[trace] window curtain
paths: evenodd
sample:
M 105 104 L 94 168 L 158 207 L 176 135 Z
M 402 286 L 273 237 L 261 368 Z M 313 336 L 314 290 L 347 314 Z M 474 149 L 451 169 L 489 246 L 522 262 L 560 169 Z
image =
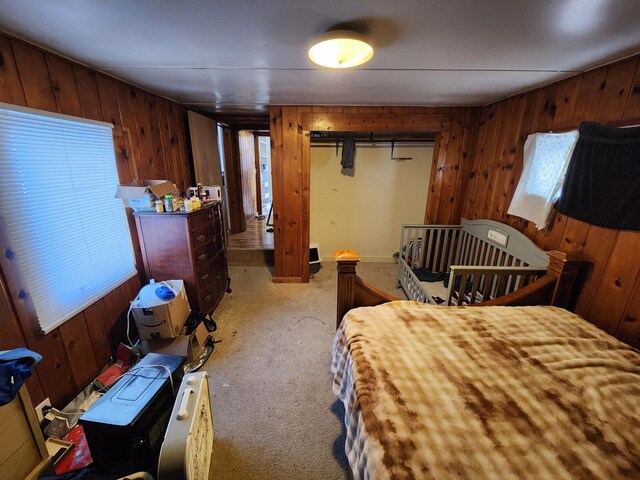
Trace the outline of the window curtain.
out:
M 547 226 L 553 207 L 559 196 L 563 181 L 577 138 L 577 131 L 566 133 L 537 133 L 529 135 L 525 143 L 523 171 L 507 213 L 511 215 L 515 215 L 534 222 L 539 230 L 543 229 Z
M 640 230 L 640 127 L 626 128 L 614 128 L 590 122 L 583 122 L 579 128 L 579 138 L 569 165 L 562 190 L 562 195 L 556 207 L 559 212 L 587 223 L 603 227 L 624 230 Z
M 48 333 L 136 274 L 134 255 L 124 207 L 121 200 L 114 197 L 118 181 L 111 124 L 82 119 L 0 103 L 0 216 L 6 227 L 9 241 L 24 278 L 23 293 L 33 304 L 43 333 Z

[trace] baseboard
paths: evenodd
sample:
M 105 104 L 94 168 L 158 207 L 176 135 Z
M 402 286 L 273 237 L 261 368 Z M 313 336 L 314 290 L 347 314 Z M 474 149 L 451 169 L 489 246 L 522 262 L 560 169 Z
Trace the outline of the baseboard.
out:
M 302 278 L 303 277 L 273 277 L 273 282 L 276 283 L 303 283 Z

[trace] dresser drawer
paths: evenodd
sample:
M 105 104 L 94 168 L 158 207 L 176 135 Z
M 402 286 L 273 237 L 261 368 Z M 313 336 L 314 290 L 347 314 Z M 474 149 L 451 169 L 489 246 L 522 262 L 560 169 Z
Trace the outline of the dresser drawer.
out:
M 192 229 L 191 236 L 194 248 L 197 248 L 208 243 L 213 239 L 214 239 L 213 230 L 211 225 L 205 225 Z M 213 249 L 217 251 L 217 248 Z
M 202 266 L 209 262 L 214 258 L 215 254 L 212 250 L 213 242 L 209 242 L 208 244 L 199 247 L 194 250 L 194 258 L 196 269 L 198 269 Z
M 203 265 L 197 269 L 197 278 L 196 280 L 198 289 L 202 289 L 212 284 L 216 278 L 216 272 L 215 261 L 211 261 L 204 265 Z
M 207 209 L 201 213 L 194 215 L 189 218 L 190 224 L 191 229 L 194 230 L 200 227 L 207 225 L 211 225 L 213 216 L 211 209 Z
M 214 306 L 217 299 L 217 294 L 215 289 L 211 287 L 207 287 L 206 289 L 200 290 L 198 294 L 200 301 L 200 310 L 204 313 L 208 313 L 212 311 Z

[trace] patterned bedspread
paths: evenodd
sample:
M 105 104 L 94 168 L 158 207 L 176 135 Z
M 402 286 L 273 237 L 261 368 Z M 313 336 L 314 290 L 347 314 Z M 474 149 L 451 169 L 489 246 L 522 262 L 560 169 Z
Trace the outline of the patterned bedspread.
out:
M 512 479 L 589 479 L 640 478 L 640 353 L 604 333 L 572 313 L 553 307 L 441 307 L 406 301 L 400 301 L 349 311 L 336 334 L 333 350 L 334 391 L 345 405 L 346 451 L 355 479 L 469 478 Z

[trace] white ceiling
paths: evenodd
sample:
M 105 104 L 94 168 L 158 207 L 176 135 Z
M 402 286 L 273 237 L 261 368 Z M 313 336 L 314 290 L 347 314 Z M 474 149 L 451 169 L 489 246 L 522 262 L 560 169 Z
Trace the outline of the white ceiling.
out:
M 204 110 L 232 113 L 267 111 L 267 104 L 375 105 L 483 105 L 640 51 L 640 0 L 328 0 L 312 2 L 307 0 L 181 0 L 40 0 L 0 0 L 0 29 L 125 80 L 175 100 Z M 312 39 L 339 22 L 349 22 L 371 39 L 376 51 L 371 62 L 351 71 L 331 71 L 317 67 L 308 60 L 306 50 Z

